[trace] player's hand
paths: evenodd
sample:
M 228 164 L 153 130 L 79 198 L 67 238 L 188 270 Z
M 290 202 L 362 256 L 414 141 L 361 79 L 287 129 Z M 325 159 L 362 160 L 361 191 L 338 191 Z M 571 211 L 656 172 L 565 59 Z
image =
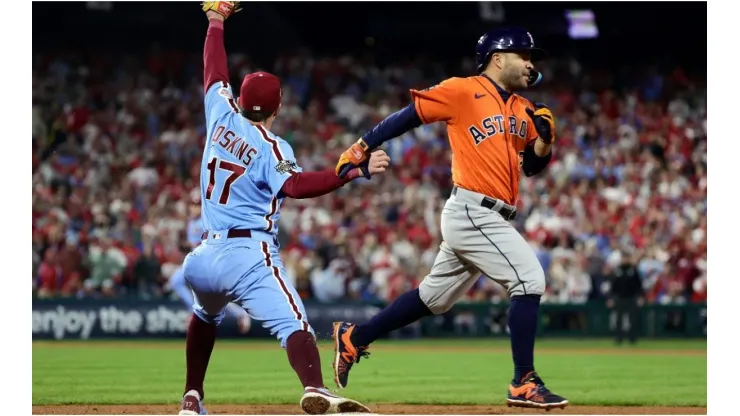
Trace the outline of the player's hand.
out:
M 227 1 L 209 1 L 201 3 L 202 9 L 206 14 L 209 19 L 213 18 L 221 20 L 226 20 L 230 16 L 235 13 L 240 11 L 241 9 L 238 1 L 231 2 Z
M 370 174 L 373 175 L 379 173 L 383 173 L 390 164 L 390 157 L 382 150 L 377 150 L 372 152 L 369 159 L 368 168 Z
M 347 172 L 346 176 L 349 180 L 353 180 L 362 176 L 367 179 L 370 179 L 372 175 L 379 173 L 384 173 L 390 162 L 390 157 L 382 150 L 377 150 L 371 153 L 370 157 L 363 162 L 358 166 L 351 164 L 346 165 Z
M 536 131 L 543 142 L 547 144 L 552 144 L 555 140 L 555 120 L 550 109 L 541 103 L 535 103 L 535 110 L 528 108 L 525 110 L 534 123 Z
M 340 157 L 335 169 L 335 173 L 341 178 L 347 175 L 352 168 L 360 167 L 368 158 L 368 152 L 369 148 L 362 138 L 360 139 L 347 149 Z

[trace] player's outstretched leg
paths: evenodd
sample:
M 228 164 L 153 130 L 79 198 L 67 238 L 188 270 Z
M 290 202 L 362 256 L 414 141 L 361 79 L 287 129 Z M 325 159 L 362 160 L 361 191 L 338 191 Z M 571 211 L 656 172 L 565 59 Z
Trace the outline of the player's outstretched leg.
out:
M 333 337 L 335 345 L 335 352 L 333 364 L 334 374 L 334 380 L 339 389 L 347 386 L 349 373 L 354 363 L 358 362 L 361 358 L 370 355 L 366 350 L 371 343 L 382 336 L 412 323 L 426 316 L 433 314 L 422 300 L 419 293 L 419 289 L 415 289 L 402 295 L 366 323 L 361 325 L 357 325 L 347 322 L 334 322 Z
M 217 327 L 216 323 L 210 323 L 205 321 L 194 312 L 188 328 L 186 338 L 186 366 L 187 364 L 185 390 L 181 404 L 180 415 L 203 415 L 207 413 L 202 403 L 204 396 L 204 390 L 203 385 L 210 357 L 214 347 L 217 331 Z
M 347 386 L 349 373 L 353 364 L 369 354 L 366 350 L 370 344 L 382 336 L 419 320 L 424 317 L 444 313 L 450 309 L 464 293 L 470 289 L 480 275 L 472 265 L 463 263 L 446 242 L 443 241 L 429 275 L 425 277 L 418 288 L 405 293 L 399 297 L 365 324 L 357 325 L 345 322 L 335 322 L 333 336 L 335 344 L 335 352 L 333 364 L 335 382 L 340 389 Z
M 225 314 L 225 308 L 231 297 L 222 291 L 214 290 L 213 285 L 218 286 L 219 276 L 211 277 L 214 269 L 213 262 L 218 258 L 213 247 L 206 247 L 202 246 L 195 250 L 201 251 L 198 256 L 187 255 L 183 268 L 188 287 L 192 287 L 193 300 L 192 305 L 193 314 L 188 327 L 186 337 L 186 379 L 183 397 L 181 403 L 180 415 L 203 415 L 207 413 L 203 405 L 204 395 L 204 382 L 209 362 L 214 346 L 218 327 L 222 321 Z
M 248 310 L 253 318 L 260 321 L 276 336 L 287 353 L 288 359 L 303 387 L 303 394 L 300 400 L 300 405 L 303 411 L 310 414 L 349 413 L 367 413 L 371 411 L 359 402 L 333 394 L 324 386 L 319 353 L 314 332 L 308 323 L 304 306 L 295 289 L 286 278 L 287 274 L 274 246 L 263 242 L 255 252 L 261 253 L 260 266 L 250 269 L 250 279 L 244 279 L 244 286 L 238 285 L 235 290 L 237 301 Z

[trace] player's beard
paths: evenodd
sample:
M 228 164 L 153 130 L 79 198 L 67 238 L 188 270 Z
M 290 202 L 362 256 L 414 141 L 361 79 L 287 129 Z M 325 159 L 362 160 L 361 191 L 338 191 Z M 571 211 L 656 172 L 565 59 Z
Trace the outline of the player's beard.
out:
M 520 90 L 526 88 L 526 82 L 522 82 L 523 76 L 522 68 L 506 67 L 502 72 L 501 78 L 503 83 L 506 88 L 513 91 L 516 90 Z

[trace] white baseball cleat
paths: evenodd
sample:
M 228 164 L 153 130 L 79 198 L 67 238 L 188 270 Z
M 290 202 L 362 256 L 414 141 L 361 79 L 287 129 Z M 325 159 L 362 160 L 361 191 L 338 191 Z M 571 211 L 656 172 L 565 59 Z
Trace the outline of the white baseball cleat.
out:
M 300 401 L 300 406 L 305 413 L 313 415 L 325 414 L 348 413 L 371 413 L 367 407 L 356 401 L 331 394 L 326 388 L 305 387 L 303 396 Z

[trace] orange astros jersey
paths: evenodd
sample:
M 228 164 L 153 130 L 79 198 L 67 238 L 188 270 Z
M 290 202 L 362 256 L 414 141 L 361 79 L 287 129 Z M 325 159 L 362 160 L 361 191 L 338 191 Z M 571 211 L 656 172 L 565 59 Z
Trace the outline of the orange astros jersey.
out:
M 505 103 L 492 81 L 481 75 L 465 78 L 451 78 L 426 90 L 411 90 L 417 113 L 424 124 L 442 121 L 446 123 L 452 154 L 452 176 L 454 184 L 465 189 L 500 199 L 512 205 L 516 205 L 519 188 L 520 168 L 525 146 L 539 136 L 525 109 L 534 107 L 527 99 L 513 93 Z

